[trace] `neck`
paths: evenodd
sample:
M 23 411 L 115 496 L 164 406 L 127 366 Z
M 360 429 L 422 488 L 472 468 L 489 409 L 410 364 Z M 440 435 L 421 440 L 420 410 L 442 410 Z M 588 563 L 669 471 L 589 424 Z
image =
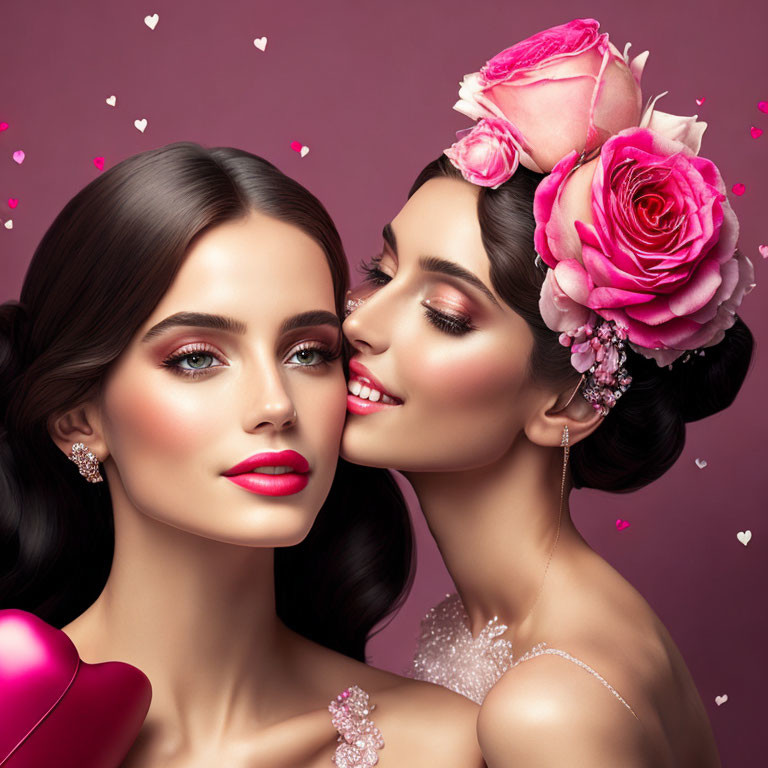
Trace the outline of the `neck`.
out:
M 115 659 L 135 665 L 147 675 L 154 689 L 150 717 L 163 730 L 212 736 L 238 725 L 231 713 L 254 713 L 254 701 L 265 701 L 279 686 L 291 634 L 276 616 L 272 549 L 240 546 L 212 540 L 163 524 L 137 511 L 120 490 L 112 492 L 115 525 L 115 553 L 107 584 L 96 602 L 73 625 L 81 623 L 83 643 L 75 642 L 98 661 Z
M 463 471 L 434 473 L 404 473 L 414 488 L 428 524 L 469 615 L 473 634 L 477 635 L 489 619 L 496 616 L 508 626 L 515 637 L 526 629 L 525 622 L 539 599 L 558 577 L 553 572 L 557 564 L 577 548 L 587 546 L 571 521 L 568 505 L 568 477 L 563 494 L 562 514 L 558 536 L 558 520 L 560 516 L 563 449 L 556 450 L 535 445 L 521 435 L 507 453 L 498 461 L 482 468 Z

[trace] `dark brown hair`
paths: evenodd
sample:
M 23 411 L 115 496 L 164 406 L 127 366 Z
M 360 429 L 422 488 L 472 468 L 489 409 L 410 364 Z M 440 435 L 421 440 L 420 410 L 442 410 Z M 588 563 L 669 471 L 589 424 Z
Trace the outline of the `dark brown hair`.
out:
M 745 378 L 753 353 L 753 336 L 739 317 L 720 342 L 686 363 L 663 367 L 629 349 L 626 367 L 632 377 L 632 384 L 593 434 L 573 446 L 570 453 L 573 487 L 588 487 L 617 492 L 629 492 L 654 481 L 673 465 L 685 445 L 685 424 L 715 413 L 731 405 Z M 529 374 L 533 381 L 551 388 L 574 389 L 580 376 L 571 366 L 569 349 L 559 344 L 558 337 L 544 322 L 537 306 L 545 273 L 535 264 L 533 199 L 537 185 L 545 177 L 520 166 L 511 178 L 495 189 L 479 187 L 477 210 L 483 244 L 489 259 L 492 286 L 503 300 L 526 320 L 535 340 L 529 363 Z M 409 197 L 431 178 L 464 179 L 460 173 L 443 154 L 424 168 L 409 191 Z
M 108 483 L 89 485 L 52 441 L 47 428 L 52 418 L 97 393 L 107 372 L 168 289 L 183 262 L 193 238 L 216 224 L 243 217 L 252 209 L 298 227 L 322 247 L 333 276 L 337 314 L 341 315 L 349 270 L 338 233 L 325 208 L 310 192 L 262 158 L 234 148 L 208 148 L 182 141 L 127 158 L 91 182 L 67 204 L 44 235 L 29 266 L 19 301 L 0 305 L 0 606 L 28 609 L 58 627 L 69 623 L 95 600 L 106 582 L 113 554 L 114 532 Z M 393 478 L 386 472 L 340 462 L 330 494 L 309 536 L 298 546 L 276 550 L 277 612 L 288 626 L 327 646 L 361 659 L 372 627 L 396 608 L 409 586 L 412 573 L 412 536 L 407 509 Z M 358 498 L 366 498 L 366 514 L 358 514 Z

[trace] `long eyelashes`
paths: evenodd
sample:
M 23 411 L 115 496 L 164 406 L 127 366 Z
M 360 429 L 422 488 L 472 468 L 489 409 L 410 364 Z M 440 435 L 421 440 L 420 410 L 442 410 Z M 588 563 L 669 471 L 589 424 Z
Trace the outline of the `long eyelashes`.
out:
M 285 363 L 293 368 L 318 369 L 329 364 L 340 357 L 342 350 L 341 339 L 332 349 L 320 343 L 306 342 L 292 347 L 284 359 Z M 226 364 L 216 365 L 209 365 L 197 368 L 186 368 L 182 366 L 182 362 L 187 360 L 191 366 L 201 359 L 211 359 L 221 362 L 221 356 L 210 348 L 203 345 L 199 347 L 185 348 L 181 351 L 163 360 L 162 364 L 174 373 L 187 378 L 195 379 L 208 375 L 211 370 L 226 367 Z M 315 362 L 305 362 L 307 353 L 314 353 Z M 304 360 L 297 362 L 289 362 L 293 358 L 304 354 Z
M 381 270 L 379 266 L 382 256 L 372 258 L 366 262 L 361 262 L 360 269 L 364 276 L 364 282 L 379 286 L 387 284 L 392 278 Z
M 463 335 L 476 329 L 469 317 L 462 317 L 441 311 L 429 305 L 428 300 L 424 305 L 426 319 L 435 327 L 442 332 L 456 336 Z M 364 282 L 379 286 L 387 285 L 393 278 L 378 267 L 383 256 L 376 256 L 365 262 L 361 262 L 360 269 L 364 276 Z
M 450 335 L 463 335 L 475 329 L 470 320 L 443 312 L 427 305 L 425 307 L 425 316 L 429 322 L 439 330 Z

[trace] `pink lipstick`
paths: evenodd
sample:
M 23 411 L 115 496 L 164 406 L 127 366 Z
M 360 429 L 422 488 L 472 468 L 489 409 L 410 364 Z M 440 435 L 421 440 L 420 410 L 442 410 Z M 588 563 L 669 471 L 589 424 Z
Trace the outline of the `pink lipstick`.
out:
M 308 483 L 309 475 L 309 462 L 299 453 L 291 449 L 278 452 L 266 452 L 253 455 L 222 473 L 229 480 L 248 491 L 262 495 L 275 496 L 292 495 L 304 489 Z
M 374 377 L 370 371 L 356 359 L 352 359 L 349 364 L 350 370 L 350 378 L 348 385 L 347 408 L 349 412 L 358 415 L 365 415 L 402 405 L 402 400 L 384 388 L 380 381 Z

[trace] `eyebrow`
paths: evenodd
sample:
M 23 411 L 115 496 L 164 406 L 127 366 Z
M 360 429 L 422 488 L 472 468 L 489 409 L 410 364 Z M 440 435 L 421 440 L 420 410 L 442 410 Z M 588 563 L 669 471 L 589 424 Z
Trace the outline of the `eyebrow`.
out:
M 444 274 L 464 281 L 481 291 L 494 305 L 499 306 L 498 301 L 487 287 L 476 275 L 453 262 L 434 256 L 422 256 L 419 261 L 419 265 L 423 271 Z M 391 223 L 387 223 L 382 229 L 382 237 L 391 248 L 397 256 L 397 249 L 396 238 Z
M 186 327 L 209 328 L 240 335 L 245 334 L 247 329 L 246 324 L 232 317 L 214 314 L 191 312 L 178 312 L 166 318 L 155 325 L 144 335 L 142 342 L 146 342 L 160 335 L 171 327 Z M 285 320 L 280 329 L 281 334 L 303 327 L 322 325 L 330 325 L 336 329 L 340 328 L 339 318 L 333 313 L 322 310 L 312 310 L 295 315 Z

